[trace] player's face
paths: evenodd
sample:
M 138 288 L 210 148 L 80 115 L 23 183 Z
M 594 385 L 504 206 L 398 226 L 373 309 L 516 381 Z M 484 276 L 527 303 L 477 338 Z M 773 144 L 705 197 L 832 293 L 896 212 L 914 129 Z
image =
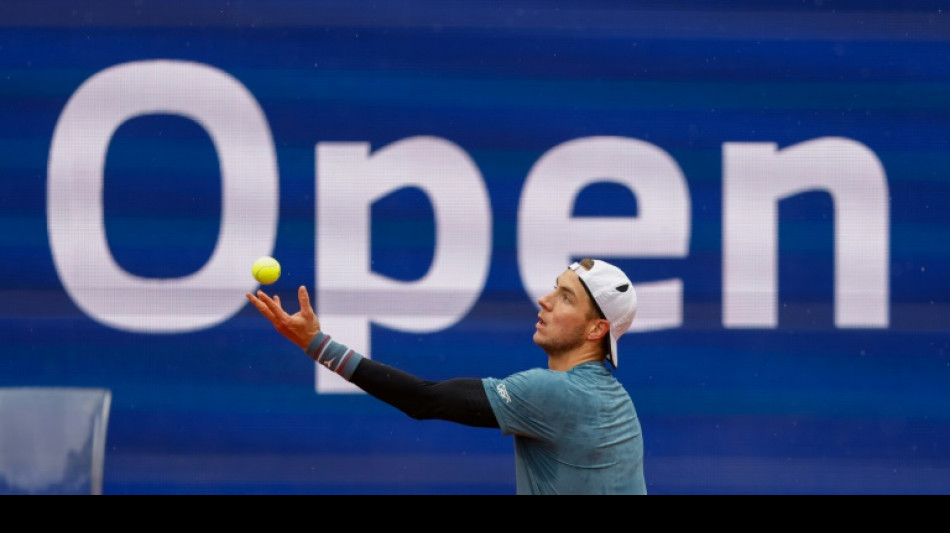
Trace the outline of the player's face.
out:
M 592 303 L 579 278 L 575 272 L 568 270 L 559 276 L 553 290 L 538 301 L 541 308 L 533 341 L 550 355 L 554 355 L 567 352 L 576 348 L 583 344 L 589 331 L 592 321 L 591 317 Z

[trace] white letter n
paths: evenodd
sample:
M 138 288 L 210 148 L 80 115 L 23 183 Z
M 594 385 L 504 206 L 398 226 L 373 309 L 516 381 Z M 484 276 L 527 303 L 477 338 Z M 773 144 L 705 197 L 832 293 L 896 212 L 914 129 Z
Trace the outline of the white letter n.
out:
M 835 211 L 834 234 L 835 322 L 838 327 L 887 327 L 889 321 L 889 195 L 884 169 L 873 152 L 856 141 L 839 138 L 823 138 L 802 143 L 779 152 L 775 143 L 724 143 L 723 268 L 723 320 L 726 327 L 776 327 L 778 320 L 777 273 L 778 203 L 783 199 L 812 190 L 825 190 L 832 196 Z

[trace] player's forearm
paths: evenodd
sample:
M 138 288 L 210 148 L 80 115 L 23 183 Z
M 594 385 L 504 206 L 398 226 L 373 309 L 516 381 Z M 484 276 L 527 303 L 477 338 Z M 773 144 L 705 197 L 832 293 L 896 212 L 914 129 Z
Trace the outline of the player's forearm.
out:
M 423 380 L 406 372 L 367 358 L 334 341 L 322 332 L 314 338 L 306 351 L 311 358 L 342 376 L 376 398 L 389 404 L 416 420 L 440 419 L 478 427 L 499 427 L 480 380 L 460 378 L 437 382 Z

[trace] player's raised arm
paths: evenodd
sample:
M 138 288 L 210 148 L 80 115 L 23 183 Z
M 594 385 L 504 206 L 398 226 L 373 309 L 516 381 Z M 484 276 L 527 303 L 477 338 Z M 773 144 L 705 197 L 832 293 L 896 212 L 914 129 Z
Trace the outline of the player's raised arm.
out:
M 306 350 L 311 341 L 320 331 L 320 324 L 310 302 L 309 295 L 305 287 L 301 286 L 298 290 L 298 297 L 300 310 L 291 316 L 282 307 L 279 296 L 270 297 L 260 289 L 256 294 L 246 293 L 248 299 L 262 315 L 266 317 L 280 333 L 300 348 Z
M 364 357 L 346 346 L 331 339 L 329 335 L 321 331 L 319 321 L 312 308 L 306 288 L 302 286 L 297 290 L 301 309 L 293 315 L 286 313 L 276 295 L 272 298 L 259 289 L 256 294 L 246 293 L 247 298 L 274 326 L 283 335 L 305 351 L 310 358 L 356 385 L 371 395 L 397 408 L 415 419 L 441 419 L 478 427 L 499 427 L 480 379 L 460 378 L 439 382 L 426 381 L 406 372 Z

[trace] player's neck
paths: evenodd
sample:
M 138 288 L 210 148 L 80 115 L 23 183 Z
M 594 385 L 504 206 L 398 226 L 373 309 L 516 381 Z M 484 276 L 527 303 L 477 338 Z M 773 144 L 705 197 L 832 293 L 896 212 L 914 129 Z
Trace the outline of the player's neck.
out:
M 591 362 L 603 362 L 603 355 L 600 351 L 598 346 L 587 346 L 585 345 L 573 350 L 556 354 L 548 353 L 548 369 L 558 371 L 567 371 L 579 365 Z

